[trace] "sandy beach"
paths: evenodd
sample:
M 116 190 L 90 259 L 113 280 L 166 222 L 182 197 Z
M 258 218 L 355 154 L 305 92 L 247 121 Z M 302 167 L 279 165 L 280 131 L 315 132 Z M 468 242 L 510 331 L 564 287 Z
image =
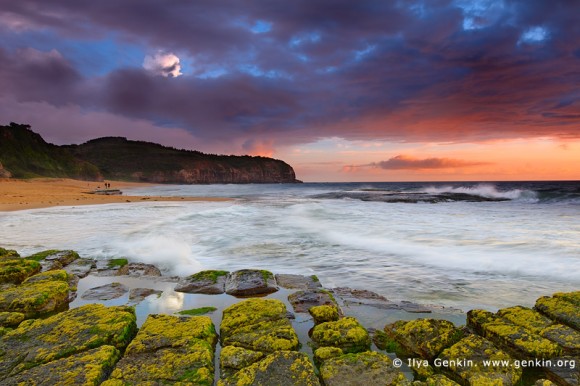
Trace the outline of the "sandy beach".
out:
M 147 201 L 224 201 L 229 199 L 217 198 L 193 197 L 166 197 L 144 196 L 129 196 L 124 191 L 123 195 L 98 195 L 88 193 L 96 189 L 104 189 L 104 182 L 91 182 L 68 179 L 61 179 L 44 178 L 40 179 L 23 180 L 0 179 L 0 211 L 11 211 L 58 206 L 68 206 L 140 202 Z M 148 185 L 140 183 L 108 181 L 111 185 L 111 189 L 123 189 Z

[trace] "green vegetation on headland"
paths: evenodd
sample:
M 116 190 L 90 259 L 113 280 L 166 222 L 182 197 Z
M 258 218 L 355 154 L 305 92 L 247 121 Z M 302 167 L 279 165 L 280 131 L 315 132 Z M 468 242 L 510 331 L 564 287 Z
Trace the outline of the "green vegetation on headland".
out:
M 206 154 L 197 151 L 181 150 L 143 141 L 133 141 L 120 137 L 108 137 L 95 139 L 79 145 L 58 146 L 45 142 L 41 136 L 31 130 L 29 125 L 11 123 L 5 126 L 0 126 L 0 177 L 26 178 L 43 177 L 59 177 L 93 181 L 107 179 L 142 182 L 191 184 L 200 183 L 296 183 L 295 174 L 291 166 L 282 161 L 270 158 L 257 156 L 233 156 Z
M 225 307 L 217 296 L 215 305 L 177 312 L 186 316 L 150 314 L 138 331 L 135 307 L 88 304 L 68 310 L 78 279 L 70 269 L 82 260 L 74 251 L 44 251 L 25 259 L 15 251 L 0 248 L 0 384 L 99 384 L 110 386 L 133 384 L 250 385 L 312 386 L 373 385 L 415 386 L 450 385 L 577 386 L 580 382 L 580 291 L 556 294 L 538 299 L 534 308 L 515 306 L 496 311 L 472 310 L 468 312 L 466 326 L 457 326 L 450 321 L 434 318 L 394 321 L 375 331 L 365 328 L 363 318 L 343 315 L 354 303 L 348 304 L 339 289 L 329 290 L 308 287 L 312 277 L 297 275 L 276 275 L 264 270 L 204 271 L 183 279 L 193 292 L 207 284 L 223 284 L 220 295 L 227 289 L 247 289 L 253 285 L 263 289 L 266 282 L 280 294 L 279 286 L 289 291 L 289 303 L 273 298 L 250 298 Z M 222 312 L 219 337 L 221 345 L 218 372 L 214 367 L 218 335 L 212 319 L 219 320 L 219 315 L 197 316 L 215 311 Z M 120 264 L 109 268 L 104 263 L 97 274 L 118 275 Z M 409 366 L 413 380 L 401 370 L 401 362 Z M 376 302 L 376 294 L 360 290 L 363 296 L 371 295 Z M 299 328 L 310 329 L 308 338 Z M 139 288 L 144 295 L 148 288 Z

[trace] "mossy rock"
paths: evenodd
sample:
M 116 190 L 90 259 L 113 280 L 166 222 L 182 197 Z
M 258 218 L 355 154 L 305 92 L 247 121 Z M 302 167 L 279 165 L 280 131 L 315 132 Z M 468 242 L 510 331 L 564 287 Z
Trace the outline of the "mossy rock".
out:
M 74 275 L 80 277 L 78 278 L 83 278 L 87 276 L 93 268 L 96 268 L 96 260 L 80 258 L 63 268 L 71 275 Z
M 313 356 L 315 364 L 319 366 L 326 360 L 331 358 L 338 357 L 344 355 L 342 349 L 335 347 L 320 347 L 314 351 L 314 355 Z
M 566 356 L 568 357 L 553 358 L 550 365 L 545 366 L 543 369 L 549 379 L 559 385 L 574 385 L 572 386 L 580 385 L 580 372 L 578 368 L 580 361 L 580 357 L 574 357 Z
M 552 381 L 545 379 L 539 379 L 532 385 L 535 386 L 557 386 Z
M 213 294 L 221 294 L 225 292 L 225 285 L 227 276 L 229 273 L 228 271 L 214 270 L 205 270 L 182 279 L 175 287 L 175 291 L 179 292 L 190 293 Z
M 476 333 L 480 335 L 484 335 L 483 325 L 492 322 L 496 320 L 496 316 L 492 313 L 485 310 L 475 309 L 467 312 L 467 326 Z
M 561 299 L 576 305 L 576 306 L 580 307 L 580 291 L 574 291 L 576 292 L 560 293 L 556 293 L 552 296 L 555 298 Z
M 374 385 L 378 386 L 401 385 L 408 383 L 403 373 L 393 366 L 389 357 L 384 354 L 369 351 L 355 354 L 348 354 L 341 356 L 328 359 L 321 365 L 320 374 L 324 385 L 329 386 L 358 385 Z
M 313 307 L 326 305 L 333 306 L 337 306 L 335 299 L 329 291 L 321 289 L 316 289 L 310 290 L 297 291 L 289 295 L 288 299 L 293 308 L 295 312 L 300 313 L 304 313 L 309 312 L 309 309 Z
M 214 351 L 217 340 L 217 335 L 213 324 L 210 318 L 205 316 L 188 318 L 165 315 L 149 315 L 136 337 L 127 348 L 125 355 L 119 362 L 111 374 L 111 379 L 121 381 L 130 384 L 161 384 L 182 382 L 183 384 L 212 385 L 214 378 Z
M 215 307 L 207 306 L 209 307 L 202 307 L 198 308 L 179 311 L 178 310 L 177 314 L 188 316 L 198 316 L 210 313 L 212 313 L 218 309 Z
M 284 351 L 279 351 L 269 355 L 260 361 L 242 369 L 229 377 L 218 381 L 218 386 L 240 386 L 244 385 L 261 386 L 319 386 L 320 383 L 315 373 L 314 367 L 306 354 L 298 352 Z
M 104 380 L 120 357 L 120 352 L 115 347 L 106 345 L 88 351 L 76 354 L 28 369 L 14 376 L 2 380 L 2 385 L 6 386 L 13 385 L 38 385 L 42 384 L 51 385 L 97 385 Z
M 0 312 L 0 327 L 6 327 L 11 328 L 16 327 L 25 319 L 25 315 L 23 313 L 17 312 Z
M 397 341 L 407 351 L 415 354 L 425 359 L 433 359 L 444 349 L 452 345 L 461 339 L 464 335 L 462 330 L 456 328 L 453 323 L 446 320 L 430 319 L 418 319 L 410 321 L 399 321 L 389 325 L 385 326 L 385 333 Z
M 372 334 L 371 339 L 378 349 L 386 351 L 388 353 L 394 353 L 400 356 L 409 357 L 413 355 L 413 353 L 409 352 L 394 339 L 383 331 L 379 330 L 375 330 Z
M 275 292 L 279 289 L 276 283 L 274 275 L 271 272 L 264 270 L 245 269 L 230 273 L 227 277 L 225 285 L 225 292 L 230 295 L 235 296 L 244 296 L 263 295 Z
M 135 312 L 133 308 L 124 306 L 114 307 L 106 307 L 100 304 L 91 304 L 60 313 L 44 319 L 27 320 L 23 322 L 15 329 L 6 334 L 0 341 L 0 379 L 10 376 L 14 376 L 27 369 L 105 345 L 113 346 L 120 350 L 124 350 L 135 334 L 137 329 Z
M 0 248 L 0 259 L 7 258 L 18 258 L 20 257 L 19 253 L 15 250 L 11 250 L 3 248 Z
M 53 270 L 39 273 L 29 277 L 25 280 L 24 280 L 23 284 L 32 283 L 44 282 L 49 281 L 59 281 L 63 282 L 68 283 L 70 279 L 70 275 L 64 270 Z
M 230 346 L 226 346 L 221 350 L 220 359 L 221 378 L 225 378 L 244 368 L 249 366 L 265 357 L 264 353 L 258 351 L 248 350 L 240 347 Z
M 474 385 L 515 385 L 521 379 L 522 373 L 522 369 L 515 366 L 512 357 L 508 354 L 494 346 L 490 341 L 476 335 L 471 335 L 464 338 L 457 343 L 443 351 L 435 361 L 435 363 L 440 369 L 448 371 L 451 378 L 463 384 Z M 486 360 L 492 360 L 505 361 L 506 365 L 500 364 L 487 366 L 483 365 Z
M 25 259 L 40 262 L 43 271 L 55 270 L 56 269 L 61 269 L 79 258 L 78 253 L 72 250 L 46 250 L 32 255 L 25 258 Z
M 554 322 L 540 313 L 530 308 L 520 306 L 508 307 L 510 308 L 500 309 L 497 313 L 497 315 L 513 324 L 523 327 L 532 332 L 539 334 L 544 329 L 552 325 Z
M 69 297 L 69 286 L 66 282 L 58 281 L 42 281 L 36 282 L 28 283 L 0 292 L 0 311 L 13 312 L 19 312 L 24 314 L 26 318 L 38 317 L 42 315 L 60 311 L 68 307 Z
M 312 307 L 308 310 L 310 314 L 313 318 L 316 325 L 317 324 L 333 321 L 337 321 L 339 318 L 339 311 L 336 305 L 323 305 L 321 306 L 316 306 Z
M 20 284 L 27 278 L 41 271 L 41 266 L 39 262 L 17 258 L 19 259 L 4 259 L 0 260 L 0 284 L 10 283 L 15 284 Z
M 355 353 L 369 350 L 371 342 L 369 334 L 359 322 L 354 317 L 346 317 L 337 321 L 327 322 L 317 325 L 313 328 L 311 338 L 315 345 L 319 347 L 337 347 L 341 349 L 346 353 Z
M 563 294 L 556 297 L 544 297 L 540 298 L 536 301 L 535 308 L 536 309 L 550 318 L 568 326 L 580 332 L 580 306 L 579 306 L 572 302 L 567 301 Z
M 564 355 L 580 356 L 580 333 L 577 331 L 567 326 L 560 324 L 555 324 L 544 329 L 540 332 L 540 336 L 550 340 L 558 344 L 562 349 Z
M 425 384 L 425 386 L 460 386 L 458 383 L 450 379 L 445 376 L 440 374 L 436 374 L 426 379 Z
M 275 299 L 249 299 L 226 308 L 223 312 L 223 318 L 220 329 L 222 346 L 231 345 L 257 351 L 268 353 L 280 350 L 297 350 L 299 343 L 298 338 L 287 316 L 287 311 L 283 302 Z

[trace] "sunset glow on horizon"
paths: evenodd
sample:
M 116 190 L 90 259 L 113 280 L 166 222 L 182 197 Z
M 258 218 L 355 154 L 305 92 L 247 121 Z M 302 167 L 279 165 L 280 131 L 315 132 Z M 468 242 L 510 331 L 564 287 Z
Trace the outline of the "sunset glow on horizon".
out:
M 25 0 L 16 2 L 0 1 L 0 124 L 27 123 L 49 142 L 60 144 L 79 143 L 102 136 L 121 136 L 210 153 L 274 156 L 291 164 L 302 181 L 482 181 L 525 180 L 580 180 L 580 1 L 475 0 L 337 1 L 210 1 L 167 3 L 150 0 L 84 2 Z

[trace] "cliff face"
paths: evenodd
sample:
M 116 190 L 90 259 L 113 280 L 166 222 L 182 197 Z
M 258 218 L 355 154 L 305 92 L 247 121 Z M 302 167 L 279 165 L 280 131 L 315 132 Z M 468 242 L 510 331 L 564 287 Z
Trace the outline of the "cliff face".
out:
M 282 161 L 263 157 L 239 156 L 226 156 L 206 154 L 195 151 L 178 150 L 152 143 L 137 141 L 131 141 L 124 138 L 108 137 L 93 140 L 81 145 L 74 145 L 68 147 L 72 154 L 97 166 L 106 178 L 112 179 L 161 183 L 195 184 L 224 183 L 293 183 L 298 182 L 291 166 Z
M 142 141 L 133 141 L 118 137 L 109 137 L 92 140 L 80 145 L 57 146 L 45 142 L 41 136 L 31 130 L 29 126 L 11 123 L 7 126 L 0 126 L 0 178 L 63 177 L 86 180 L 99 180 L 105 179 L 159 183 L 191 184 L 230 183 L 297 183 L 295 173 L 291 166 L 282 161 L 264 157 L 211 155 L 195 151 L 180 150 Z

